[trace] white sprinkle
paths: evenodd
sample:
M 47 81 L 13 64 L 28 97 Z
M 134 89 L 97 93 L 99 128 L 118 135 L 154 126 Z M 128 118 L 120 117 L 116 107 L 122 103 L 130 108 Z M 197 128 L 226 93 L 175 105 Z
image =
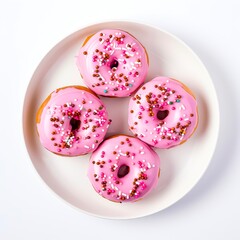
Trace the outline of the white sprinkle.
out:
M 96 148 L 95 147 L 95 144 L 92 144 L 92 149 Z
M 84 145 L 84 149 L 85 148 L 89 149 L 90 147 L 86 145 Z
M 76 102 L 77 100 L 75 97 L 74 101 Z
M 94 102 L 90 100 L 89 103 L 92 104 Z
M 142 150 L 143 148 L 141 145 L 140 149 Z
M 143 151 L 141 151 L 140 154 L 142 155 L 146 152 Z
M 120 146 L 116 145 L 115 148 L 116 149 Z
M 147 165 L 150 170 L 151 166 L 151 165 L 148 161 Z
M 153 169 L 155 166 L 153 163 L 152 165 Z
M 181 111 L 181 109 L 185 110 L 186 109 L 184 105 L 182 104 L 180 108 Z

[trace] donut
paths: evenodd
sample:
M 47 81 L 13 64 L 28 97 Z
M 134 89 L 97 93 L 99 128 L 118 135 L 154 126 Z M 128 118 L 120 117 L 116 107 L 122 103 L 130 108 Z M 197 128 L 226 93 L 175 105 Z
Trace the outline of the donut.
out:
M 70 87 L 60 88 L 51 93 L 42 104 L 39 109 L 36 116 L 37 130 L 41 144 L 50 151 L 57 154 L 67 156 L 74 156 L 83 155 L 94 151 L 102 141 L 106 133 L 110 123 L 106 109 L 100 99 L 88 88 L 81 86 L 68 86 Z
M 76 63 L 82 77 L 86 85 L 96 93 L 103 96 L 114 97 L 126 97 L 131 95 L 145 80 L 148 70 L 148 57 L 145 49 L 138 40 L 127 32 L 117 29 L 104 29 L 86 38 L 78 55 Z
M 147 195 L 157 184 L 160 171 L 160 161 L 159 157 L 154 150 L 151 149 L 147 144 L 136 138 L 125 135 L 117 135 L 104 141 L 92 155 L 89 162 L 88 176 L 93 187 L 98 194 L 107 199 L 114 202 L 132 202 L 141 199 Z
M 198 115 L 196 99 L 190 89 L 178 81 L 167 77 L 157 77 L 142 86 L 130 100 L 129 105 L 128 123 L 131 131 L 139 138 L 150 145 L 155 147 L 164 149 L 176 146 L 188 140 L 195 130 L 198 123 Z

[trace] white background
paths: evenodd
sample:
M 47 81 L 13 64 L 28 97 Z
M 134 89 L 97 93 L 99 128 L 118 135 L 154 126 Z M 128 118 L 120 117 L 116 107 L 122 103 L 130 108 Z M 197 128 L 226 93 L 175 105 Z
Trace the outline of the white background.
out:
M 0 136 L 0 236 L 0 240 L 35 239 L 53 240 L 72 239 L 95 239 L 103 234 L 102 239 L 152 239 L 156 237 L 160 239 L 202 239 L 229 239 L 233 240 L 240 239 L 239 223 L 240 219 L 240 152 L 239 128 L 240 54 L 240 13 L 240 2 L 236 0 L 223 1 L 219 0 L 200 1 L 180 0 L 157 1 L 152 0 L 142 1 L 119 0 L 79 1 L 52 1 L 48 0 L 32 1 L 0 0 L 0 77 L 1 81 L 0 94 L 1 101 Z M 131 220 L 112 220 L 102 219 L 83 214 L 68 206 L 49 191 L 37 175 L 32 166 L 23 142 L 21 117 L 24 95 L 32 74 L 40 61 L 49 50 L 64 37 L 81 28 L 90 24 L 110 20 L 130 20 L 153 25 L 165 29 L 185 41 L 199 56 L 205 64 L 211 75 L 219 98 L 221 118 L 220 134 L 215 154 L 207 171 L 195 188 L 176 204 L 163 211 L 148 217 Z

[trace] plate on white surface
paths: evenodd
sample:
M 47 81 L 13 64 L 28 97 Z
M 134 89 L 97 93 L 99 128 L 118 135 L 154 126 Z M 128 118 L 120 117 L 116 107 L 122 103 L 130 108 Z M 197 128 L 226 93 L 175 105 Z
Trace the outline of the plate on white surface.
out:
M 61 41 L 46 55 L 37 68 L 30 82 L 26 93 L 23 110 L 23 128 L 26 146 L 31 160 L 35 169 L 46 184 L 61 198 L 71 205 L 82 211 L 99 217 L 119 219 L 127 219 L 145 216 L 162 210 L 176 202 L 192 189 L 206 170 L 212 157 L 217 141 L 219 126 L 219 108 L 216 93 L 211 79 L 205 67 L 193 51 L 185 44 L 174 36 L 162 30 L 146 25 L 130 22 L 106 22 L 87 27 L 72 34 Z M 199 125 L 193 136 L 185 143 L 180 146 L 166 150 L 156 150 L 161 159 L 161 176 L 157 187 L 145 198 L 134 203 L 125 203 L 121 204 L 108 201 L 97 194 L 92 187 L 87 177 L 88 162 L 90 155 L 78 157 L 63 157 L 53 154 L 42 147 L 38 138 L 36 130 L 35 115 L 41 103 L 51 92 L 57 88 L 70 85 L 84 85 L 75 63 L 75 58 L 85 38 L 98 31 L 107 28 L 116 28 L 125 30 L 135 36 L 145 47 L 149 56 L 150 67 L 146 81 L 161 75 L 168 76 L 180 80 L 185 84 L 195 93 L 199 108 Z M 129 98 L 101 98 L 108 110 L 110 119 L 114 120 L 106 136 L 117 134 L 131 134 L 128 128 L 127 119 Z

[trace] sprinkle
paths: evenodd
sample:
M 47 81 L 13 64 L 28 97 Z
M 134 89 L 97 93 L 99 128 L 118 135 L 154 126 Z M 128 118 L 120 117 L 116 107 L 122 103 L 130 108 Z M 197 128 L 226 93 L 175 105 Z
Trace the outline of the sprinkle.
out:
M 176 103 L 177 101 L 179 104 L 180 100 L 181 99 L 176 99 Z
M 90 147 L 88 145 L 84 145 L 84 149 L 85 148 L 89 149 Z
M 181 109 L 185 110 L 186 109 L 184 105 L 182 104 L 180 108 Z
M 133 87 L 133 84 L 130 84 L 127 86 L 132 87 Z
M 108 90 L 104 89 L 103 91 L 104 93 L 108 93 Z

